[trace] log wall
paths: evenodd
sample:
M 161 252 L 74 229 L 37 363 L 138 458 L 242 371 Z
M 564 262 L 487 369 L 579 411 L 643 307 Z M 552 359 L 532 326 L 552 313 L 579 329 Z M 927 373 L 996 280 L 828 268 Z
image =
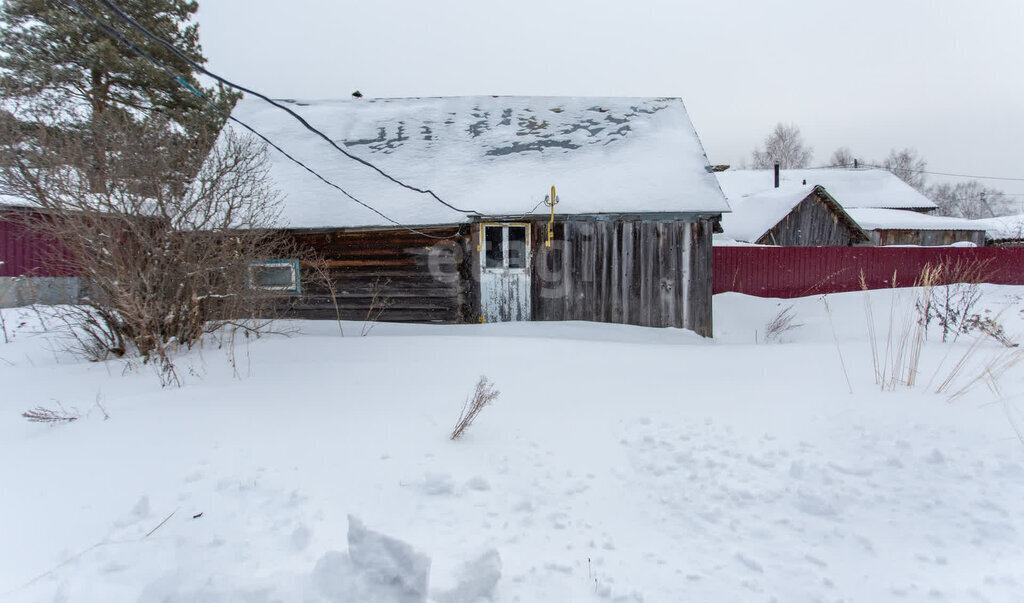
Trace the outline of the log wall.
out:
M 421 230 L 428 236 L 403 230 L 292 232 L 293 240 L 303 253 L 319 256 L 321 262 L 304 261 L 302 267 L 303 292 L 301 296 L 290 300 L 288 314 L 302 318 L 333 319 L 339 315 L 346 320 L 375 320 L 393 322 L 424 322 L 457 323 L 475 320 L 476 314 L 473 305 L 475 280 L 470 273 L 468 226 Z

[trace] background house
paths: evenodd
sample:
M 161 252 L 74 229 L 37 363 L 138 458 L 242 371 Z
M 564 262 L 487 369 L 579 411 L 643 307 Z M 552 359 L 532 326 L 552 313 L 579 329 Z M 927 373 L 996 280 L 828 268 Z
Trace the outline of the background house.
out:
M 732 212 L 723 216 L 723 237 L 738 241 L 764 245 L 791 246 L 847 246 L 869 243 L 869 237 L 824 188 L 818 185 L 800 185 L 768 190 L 744 196 L 728 198 Z M 719 174 L 720 178 L 729 179 L 729 172 Z
M 375 165 L 395 179 L 437 196 L 403 187 L 368 166 L 348 158 L 300 126 L 284 112 L 258 100 L 242 99 L 233 116 L 251 125 L 332 182 L 346 189 L 344 194 L 275 152 L 270 173 L 286 197 L 280 223 L 302 247 L 318 252 L 326 261 L 327 280 L 310 278 L 309 265 L 292 309 L 300 316 L 363 319 L 370 313 L 382 320 L 454 322 L 521 320 L 585 320 L 686 328 L 711 335 L 711 237 L 716 224 L 728 207 L 680 99 L 468 97 L 456 98 L 388 99 L 288 103 L 292 108 L 348 152 Z M 544 199 L 555 185 L 559 196 L 553 219 Z
M 858 208 L 848 212 L 868 234 L 875 245 L 905 245 L 936 246 L 951 245 L 957 243 L 969 243 L 979 246 L 985 246 L 985 228 L 971 220 L 889 209 Z
M 734 212 L 723 220 L 724 237 L 754 243 L 787 246 L 835 246 L 863 244 L 882 245 L 912 245 L 935 246 L 966 242 L 981 245 L 985 244 L 984 228 L 965 220 L 928 215 L 938 207 L 925 196 L 888 171 L 876 169 L 825 168 L 820 169 L 780 170 L 779 188 L 775 188 L 774 170 L 730 170 L 716 174 Z M 816 197 L 806 198 L 807 190 L 818 190 Z
M 821 168 L 817 169 L 803 169 L 781 170 L 779 188 L 821 185 L 846 210 L 864 208 L 897 209 L 928 213 L 936 210 L 937 206 L 924 195 L 888 171 L 874 168 Z M 728 170 L 718 174 L 720 184 L 728 199 L 732 200 L 775 189 L 774 170 Z
M 1024 214 L 972 220 L 973 225 L 986 229 L 986 241 L 988 245 L 997 246 L 1019 246 L 1024 245 Z

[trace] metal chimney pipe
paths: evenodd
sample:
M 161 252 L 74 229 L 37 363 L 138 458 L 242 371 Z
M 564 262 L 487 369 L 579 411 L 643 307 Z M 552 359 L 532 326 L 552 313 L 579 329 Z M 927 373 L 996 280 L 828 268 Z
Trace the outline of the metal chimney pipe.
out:
M 775 162 L 774 167 L 774 187 L 779 189 L 780 183 L 780 164 Z

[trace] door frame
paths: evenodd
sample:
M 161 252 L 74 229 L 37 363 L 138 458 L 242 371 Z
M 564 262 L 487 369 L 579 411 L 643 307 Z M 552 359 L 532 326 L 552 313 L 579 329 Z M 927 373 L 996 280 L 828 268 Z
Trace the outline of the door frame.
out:
M 481 294 L 479 322 L 487 322 L 485 315 L 487 302 L 486 295 L 487 290 L 485 283 L 490 276 L 496 278 L 498 274 L 506 276 L 515 275 L 521 280 L 520 284 L 522 311 L 522 320 L 528 321 L 532 319 L 532 302 L 531 298 L 532 280 L 532 272 L 533 226 L 532 222 L 512 221 L 487 221 L 478 223 L 477 242 L 477 259 L 479 266 L 480 290 Z M 487 242 L 486 235 L 488 228 L 502 228 L 502 266 L 498 268 L 487 268 Z M 509 227 L 520 227 L 525 228 L 522 267 L 514 268 L 509 268 Z

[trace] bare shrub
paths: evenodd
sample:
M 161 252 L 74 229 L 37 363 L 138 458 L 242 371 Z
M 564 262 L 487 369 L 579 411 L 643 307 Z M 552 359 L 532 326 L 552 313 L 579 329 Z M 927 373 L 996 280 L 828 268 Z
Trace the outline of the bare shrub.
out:
M 778 341 L 783 334 L 803 326 L 803 324 L 794 322 L 796 317 L 793 311 L 794 305 L 789 305 L 778 312 L 765 326 L 765 333 L 764 338 L 765 342 L 773 342 Z
M 1003 325 L 995 318 L 988 316 L 982 316 L 978 314 L 971 314 L 964 322 L 962 327 L 964 332 L 978 331 L 994 339 L 1007 348 L 1017 348 L 1019 344 L 1011 340 L 1006 334 Z
M 450 440 L 455 440 L 461 437 L 465 431 L 475 420 L 484 407 L 497 398 L 500 392 L 494 389 L 493 384 L 489 382 L 486 376 L 481 376 L 475 387 L 474 392 L 465 402 L 457 423 L 450 435 Z
M 969 323 L 974 315 L 973 310 L 982 297 L 980 284 L 986 282 L 991 274 L 990 260 L 958 260 L 952 264 L 926 265 L 924 271 L 931 272 L 934 286 L 931 295 L 920 300 L 918 308 L 927 327 L 933 320 L 938 324 L 942 331 L 942 339 L 945 343 L 951 336 L 954 341 L 960 334 L 969 332 L 973 328 Z
M 385 279 L 382 284 L 379 276 L 375 281 L 371 289 L 372 294 L 361 332 L 361 336 L 367 336 L 373 328 L 380 317 L 383 313 L 391 304 L 391 299 L 380 296 L 391 282 L 391 278 Z
M 38 406 L 22 413 L 22 417 L 31 422 L 50 423 L 50 424 L 63 423 L 69 423 L 80 419 L 80 414 L 76 409 L 68 410 L 58 403 L 59 410 Z
M 321 283 L 326 289 L 332 303 L 335 313 L 336 321 L 339 329 L 339 333 L 344 336 L 341 311 L 338 301 L 338 293 L 336 284 L 329 272 L 329 263 L 322 257 L 318 257 L 308 262 L 308 266 L 312 271 L 317 281 Z
M 63 306 L 61 321 L 72 328 L 79 352 L 95 360 L 137 352 L 146 362 L 158 361 L 164 385 L 179 383 L 171 358 L 178 346 L 190 347 L 205 334 L 232 325 L 258 333 L 280 305 L 278 295 L 250 286 L 249 265 L 255 260 L 297 257 L 287 238 L 274 228 L 279 212 L 279 196 L 269 185 L 267 152 L 262 143 L 226 130 L 214 145 L 212 138 L 183 146 L 168 136 L 168 124 L 152 118 L 141 122 L 129 116 L 107 118 L 103 148 L 92 147 L 88 140 L 51 134 L 42 126 L 32 135 L 33 145 L 6 146 L 0 159 L 0 192 L 26 200 L 40 210 L 27 220 L 29 227 L 62 242 L 67 256 L 55 259 L 66 272 L 79 275 L 88 283 L 89 293 L 82 306 Z M 104 154 L 101 183 L 89 168 L 97 153 Z M 204 163 L 196 164 L 196 148 L 212 148 Z

